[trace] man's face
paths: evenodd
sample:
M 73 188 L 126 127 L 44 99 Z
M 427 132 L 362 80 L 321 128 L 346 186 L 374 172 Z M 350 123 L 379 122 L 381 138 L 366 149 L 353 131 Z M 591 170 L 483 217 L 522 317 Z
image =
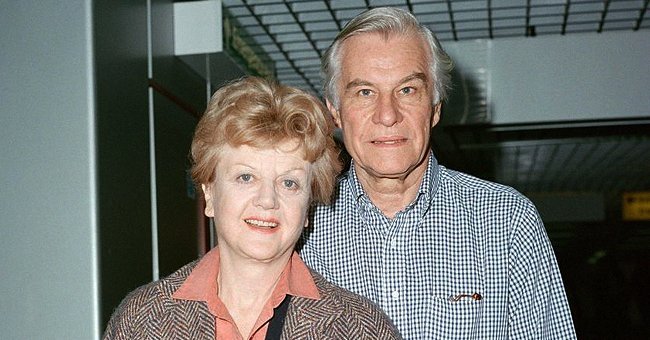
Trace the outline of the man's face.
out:
M 424 162 L 429 152 L 429 140 L 430 130 L 439 121 L 440 103 L 432 108 L 432 81 L 429 77 L 425 45 L 419 37 L 390 36 L 387 40 L 383 35 L 371 33 L 351 37 L 344 42 L 341 64 L 341 76 L 338 84 L 338 93 L 340 100 L 340 108 L 335 108 L 328 101 L 328 106 L 337 124 L 343 131 L 344 142 L 347 150 L 355 161 L 360 177 L 370 176 L 374 178 L 404 178 L 415 170 L 423 173 L 428 165 Z

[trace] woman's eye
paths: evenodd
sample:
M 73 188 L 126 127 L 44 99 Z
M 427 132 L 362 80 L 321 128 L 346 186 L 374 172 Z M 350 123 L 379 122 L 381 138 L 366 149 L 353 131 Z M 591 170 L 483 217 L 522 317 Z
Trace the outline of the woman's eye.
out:
M 238 180 L 242 182 L 250 182 L 252 179 L 252 175 L 250 174 L 242 174 L 237 177 Z
M 288 189 L 297 189 L 298 187 L 298 183 L 295 181 L 286 179 L 282 182 L 284 186 L 284 187 Z

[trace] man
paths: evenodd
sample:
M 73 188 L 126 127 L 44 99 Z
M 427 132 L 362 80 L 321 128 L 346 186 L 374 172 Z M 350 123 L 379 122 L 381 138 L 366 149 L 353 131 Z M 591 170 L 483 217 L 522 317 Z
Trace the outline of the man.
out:
M 351 169 L 341 177 L 335 205 L 315 207 L 313 225 L 305 237 L 301 255 L 305 262 L 333 282 L 374 301 L 390 316 L 406 339 L 569 339 L 576 337 L 561 278 L 553 251 L 537 211 L 531 202 L 513 189 L 450 170 L 438 164 L 430 149 L 429 138 L 431 130 L 439 121 L 442 100 L 446 97 L 451 62 L 431 32 L 420 25 L 412 15 L 399 9 L 377 8 L 361 14 L 349 22 L 323 57 L 324 91 L 327 104 L 343 134 L 346 149 L 352 158 Z

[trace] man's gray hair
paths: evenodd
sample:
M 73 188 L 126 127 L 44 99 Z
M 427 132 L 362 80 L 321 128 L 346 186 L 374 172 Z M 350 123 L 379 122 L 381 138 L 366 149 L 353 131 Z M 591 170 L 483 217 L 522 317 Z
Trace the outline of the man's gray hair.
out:
M 418 36 L 429 46 L 428 53 L 429 77 L 433 85 L 432 92 L 434 105 L 447 98 L 447 92 L 451 85 L 450 71 L 454 67 L 451 59 L 442 48 L 436 37 L 429 29 L 418 22 L 414 15 L 403 9 L 387 7 L 380 7 L 365 11 L 351 20 L 336 37 L 331 45 L 322 57 L 321 75 L 323 79 L 323 94 L 335 108 L 339 108 L 340 102 L 338 89 L 341 72 L 341 59 L 343 43 L 347 38 L 361 34 L 370 33 L 381 33 L 388 38 L 395 35 L 404 36 L 412 35 Z

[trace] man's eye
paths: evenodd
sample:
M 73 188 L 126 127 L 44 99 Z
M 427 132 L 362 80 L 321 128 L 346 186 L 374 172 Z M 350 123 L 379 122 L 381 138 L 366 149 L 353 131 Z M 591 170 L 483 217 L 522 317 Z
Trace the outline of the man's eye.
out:
M 415 89 L 412 87 L 407 87 L 403 88 L 399 91 L 403 94 L 410 94 L 415 92 Z
M 368 89 L 363 89 L 359 91 L 359 94 L 362 96 L 370 96 L 372 93 L 372 91 Z
M 242 182 L 250 182 L 252 179 L 252 175 L 250 174 L 243 174 L 239 176 L 238 175 L 237 179 Z

